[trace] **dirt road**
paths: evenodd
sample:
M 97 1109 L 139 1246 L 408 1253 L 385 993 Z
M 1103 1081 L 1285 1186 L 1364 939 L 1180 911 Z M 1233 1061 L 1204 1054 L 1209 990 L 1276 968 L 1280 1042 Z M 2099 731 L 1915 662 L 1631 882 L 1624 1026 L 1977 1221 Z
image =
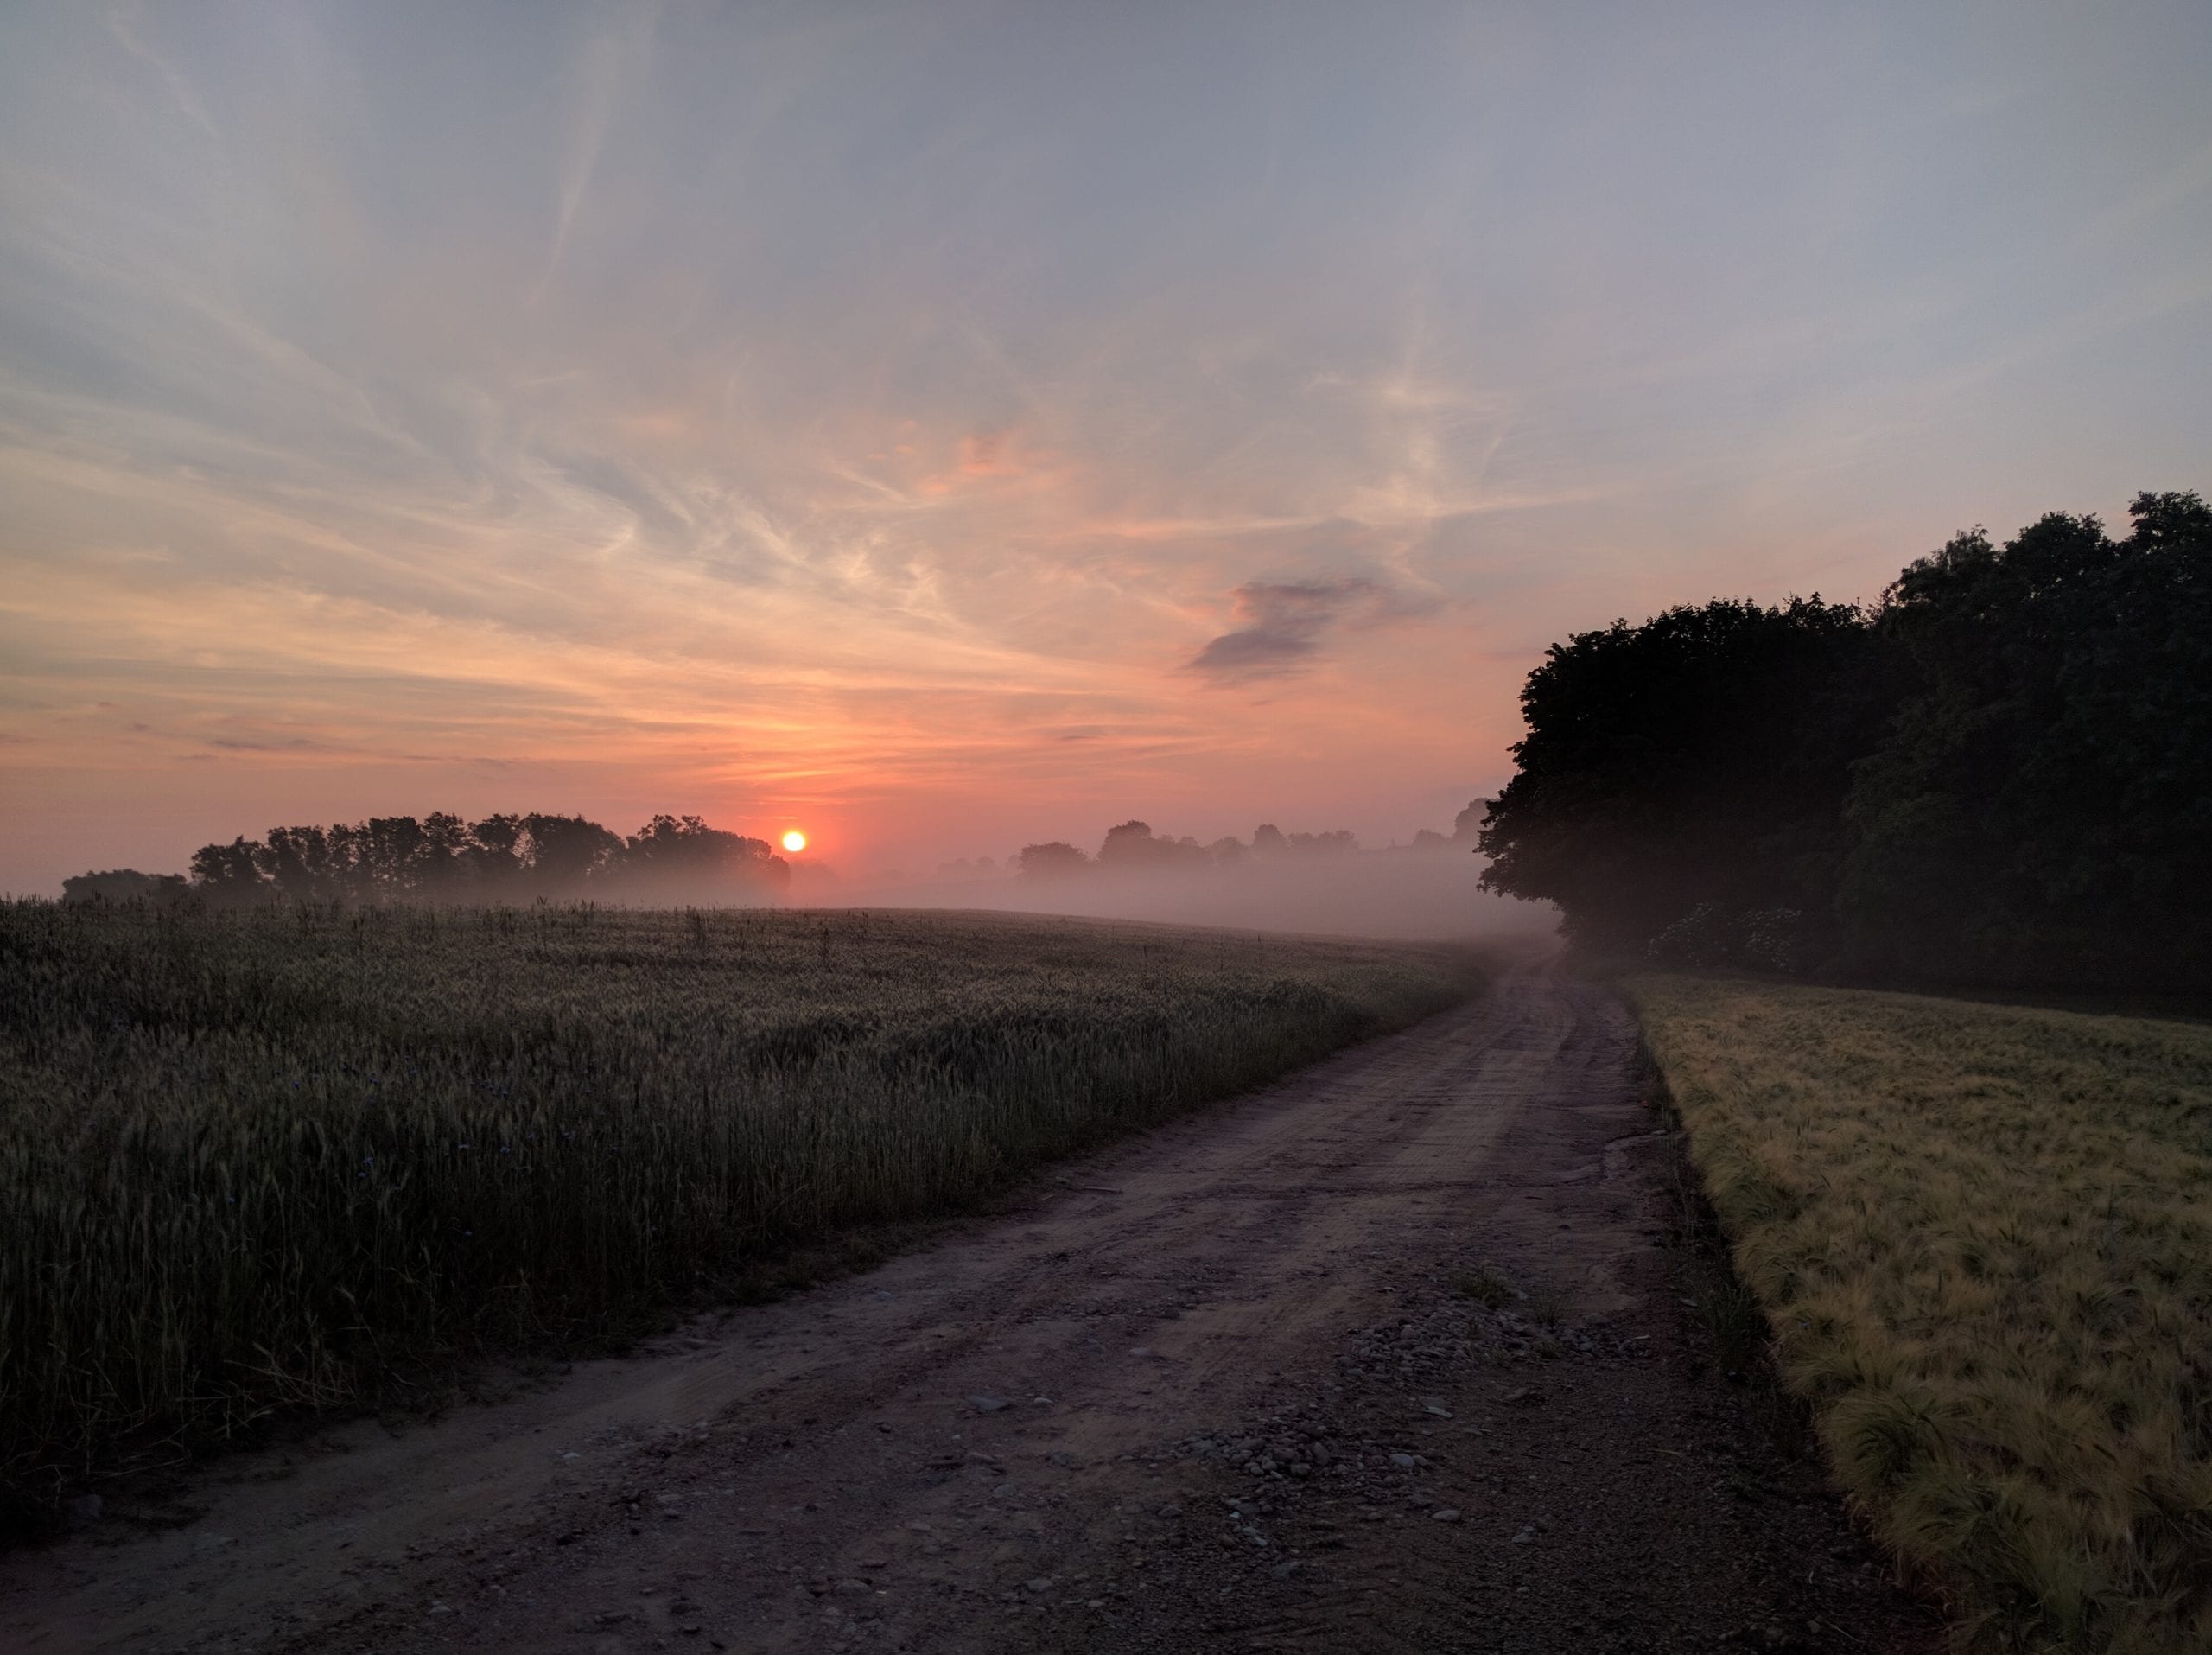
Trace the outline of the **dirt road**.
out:
M 1715 1369 L 1696 1303 L 1717 1282 L 1696 1248 L 1668 1244 L 1661 1173 L 1675 1150 L 1639 1097 L 1632 1022 L 1602 990 L 1533 969 L 1468 1006 L 1060 1172 L 1016 1211 L 830 1288 L 696 1325 L 640 1358 L 583 1366 L 555 1387 L 392 1434 L 364 1423 L 293 1452 L 232 1461 L 194 1492 L 191 1521 L 150 1533 L 114 1514 L 86 1536 L 0 1563 L 0 1645 L 15 1651 L 732 1651 L 1932 1649 L 1928 1622 L 1891 1592 L 1788 1435 L 1788 1413 Z

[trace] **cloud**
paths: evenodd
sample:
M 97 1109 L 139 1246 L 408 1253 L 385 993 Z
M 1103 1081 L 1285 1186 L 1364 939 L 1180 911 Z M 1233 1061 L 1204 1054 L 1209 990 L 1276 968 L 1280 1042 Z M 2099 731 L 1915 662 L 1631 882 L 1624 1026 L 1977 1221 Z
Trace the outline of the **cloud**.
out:
M 142 6 L 118 7 L 104 18 L 110 35 L 132 55 L 146 64 L 159 75 L 180 111 L 210 137 L 220 141 L 220 134 L 189 81 L 177 69 L 174 64 L 150 48 L 141 36 L 141 28 L 146 21 Z
M 968 433 L 959 438 L 949 463 L 922 474 L 912 486 L 912 495 L 933 501 L 979 488 L 1017 486 L 1036 491 L 1047 491 L 1067 479 L 1067 468 L 1054 457 L 1030 448 L 1024 433 L 1011 429 Z M 894 451 L 903 455 L 913 453 L 915 445 L 911 442 L 896 445 Z
M 452 27 L 435 11 L 370 6 L 339 32 L 213 10 L 189 29 L 141 0 L 10 11 L 0 57 L 0 770 L 42 779 L 0 792 L 0 888 L 59 883 L 58 858 L 153 856 L 170 815 L 138 807 L 185 764 L 222 764 L 205 837 L 259 792 L 240 826 L 454 800 L 626 811 L 687 799 L 843 815 L 835 843 L 950 856 L 980 818 L 1046 840 L 1138 806 L 1221 831 L 1300 805 L 1419 797 L 1444 756 L 1488 789 L 1519 726 L 1513 691 L 1548 639 L 1713 590 L 1871 589 L 1958 520 L 2017 521 L 2047 506 L 2048 455 L 2082 455 L 2069 498 L 2115 509 L 2144 477 L 2187 476 L 2209 404 L 2202 302 L 2212 151 L 2184 118 L 2192 58 L 2082 22 L 2078 54 L 1992 27 L 1969 82 L 2024 89 L 2000 107 L 1961 106 L 1953 24 L 1917 48 L 1853 58 L 1865 28 L 1788 22 L 1669 38 L 1677 73 L 1650 74 L 1651 30 L 1587 35 L 1537 17 L 1471 29 L 1408 8 L 1252 41 L 1232 18 L 1145 41 L 1096 9 L 582 7 L 532 32 Z M 427 753 L 454 793 L 394 775 Z M 1435 816 L 1341 818 L 1385 837 Z M 1496 165 L 1500 135 L 1529 135 L 1524 165 Z M 1563 75 L 1601 95 L 1549 98 Z
M 622 97 L 641 79 L 652 52 L 656 16 L 651 7 L 637 6 L 620 19 L 620 26 L 586 41 L 575 61 L 575 110 L 557 181 L 557 200 L 551 246 L 537 291 L 541 297 L 558 270 L 573 227 L 593 183 Z
M 1328 582 L 1251 582 L 1234 590 L 1235 614 L 1243 625 L 1209 641 L 1186 668 L 1223 682 L 1286 676 L 1312 665 L 1331 633 L 1419 613 L 1425 606 L 1371 578 L 1351 577 Z
M 280 740 L 269 740 L 238 738 L 210 738 L 207 745 L 227 752 L 277 752 L 306 751 L 327 753 L 345 750 L 328 742 L 305 736 L 294 736 Z

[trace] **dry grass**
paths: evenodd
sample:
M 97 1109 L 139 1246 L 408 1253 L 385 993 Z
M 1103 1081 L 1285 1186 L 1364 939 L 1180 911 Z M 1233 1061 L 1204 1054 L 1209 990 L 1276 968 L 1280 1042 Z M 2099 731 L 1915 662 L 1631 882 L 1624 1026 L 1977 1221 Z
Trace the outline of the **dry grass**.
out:
M 571 1349 L 623 1331 L 676 1295 L 713 1291 L 777 1251 L 834 1231 L 957 1211 L 1046 1160 L 1226 1095 L 1451 1003 L 1472 987 L 1471 964 L 1454 951 L 967 914 L 263 909 L 226 914 L 0 904 L 0 1512 L 111 1459 L 120 1439 L 222 1437 L 277 1408 L 359 1403 L 399 1374 L 484 1347 Z
M 1508 1278 L 1486 1263 L 1474 1266 L 1456 1268 L 1449 1273 L 1448 1279 L 1454 1290 L 1487 1310 L 1497 1310 L 1510 1302 L 1522 1296 Z
M 1654 976 L 1629 984 L 1743 1277 L 1765 1308 L 1784 1381 L 1811 1402 L 1836 1474 L 1887 1544 L 1951 1594 L 1964 1640 L 1990 1647 L 2103 1651 L 2122 1655 L 2212 1649 L 2212 1028 L 1894 995 Z

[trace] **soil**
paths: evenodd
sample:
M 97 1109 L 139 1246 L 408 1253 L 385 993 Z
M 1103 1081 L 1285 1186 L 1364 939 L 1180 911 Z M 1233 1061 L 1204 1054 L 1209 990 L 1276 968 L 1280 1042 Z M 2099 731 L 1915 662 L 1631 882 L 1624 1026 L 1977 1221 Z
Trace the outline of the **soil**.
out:
M 828 1288 L 696 1321 L 637 1357 L 581 1365 L 556 1383 L 396 1429 L 365 1422 L 209 1468 L 166 1505 L 114 1501 L 83 1533 L 0 1563 L 0 1646 L 27 1652 L 1054 1651 L 1936 1651 L 1942 1637 L 1929 1610 L 1900 1594 L 1827 1488 L 1795 1410 L 1760 1372 L 1730 1373 L 1708 1310 L 1729 1289 L 1710 1248 L 1685 1235 L 1673 1184 L 1681 1150 L 1644 1096 L 1633 1020 L 1606 991 L 1552 969 L 1513 972 L 1480 1000 L 1043 1179 L 1013 1210 Z

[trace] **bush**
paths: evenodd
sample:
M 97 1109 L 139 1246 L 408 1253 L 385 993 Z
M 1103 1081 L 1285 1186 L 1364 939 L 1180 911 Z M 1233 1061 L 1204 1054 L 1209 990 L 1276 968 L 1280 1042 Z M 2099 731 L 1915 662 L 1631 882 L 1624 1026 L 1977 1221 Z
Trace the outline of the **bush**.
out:
M 1645 956 L 1656 964 L 1688 967 L 1733 967 L 1792 976 L 1802 970 L 1803 915 L 1796 909 L 1775 907 L 1731 913 L 1717 902 L 1701 902 L 1649 941 Z

